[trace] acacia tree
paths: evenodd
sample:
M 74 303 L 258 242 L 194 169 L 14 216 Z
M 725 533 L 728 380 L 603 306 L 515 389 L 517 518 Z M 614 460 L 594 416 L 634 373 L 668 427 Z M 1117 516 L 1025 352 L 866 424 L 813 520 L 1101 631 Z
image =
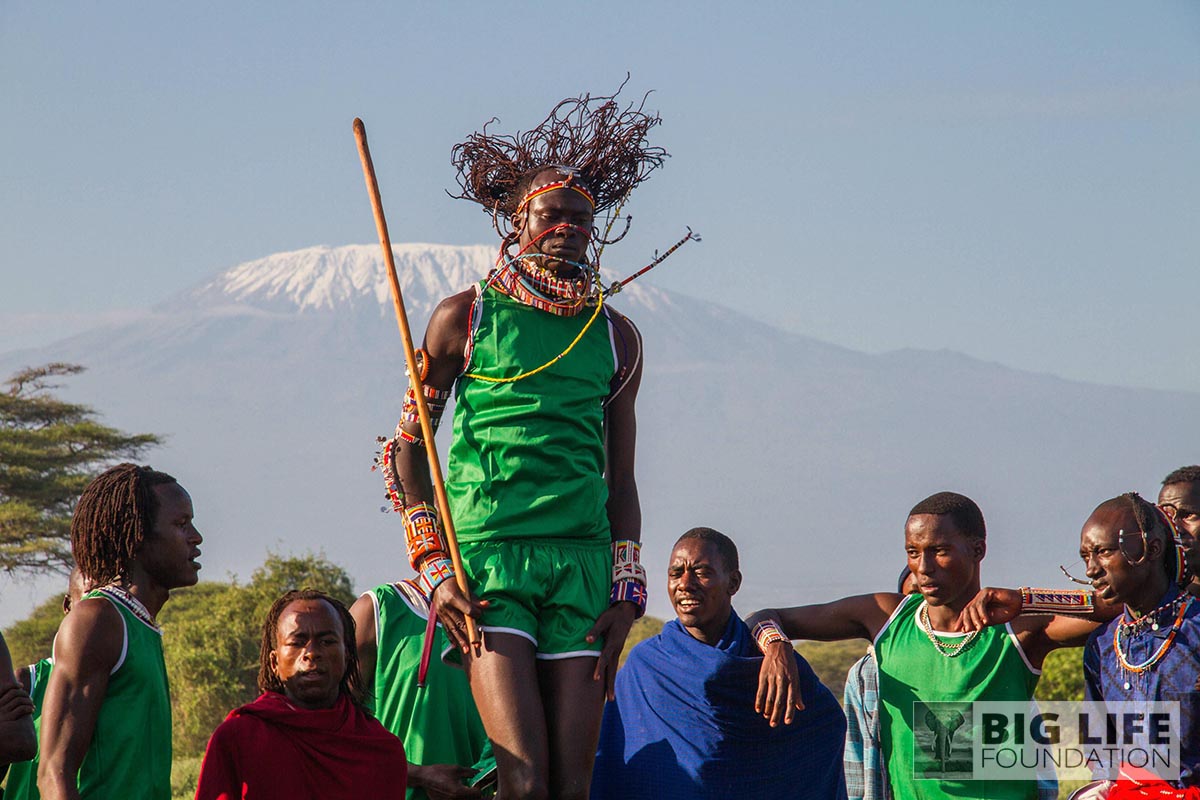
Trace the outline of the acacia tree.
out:
M 88 482 L 103 469 L 118 461 L 136 459 L 147 449 L 161 442 L 154 434 L 128 434 L 97 422 L 95 411 L 88 406 L 66 402 L 53 393 L 61 386 L 52 379 L 82 373 L 82 365 L 52 363 L 25 369 L 10 377 L 0 392 L 0 568 L 9 571 L 43 572 L 66 571 L 71 563 L 70 546 L 70 521 L 75 502 Z

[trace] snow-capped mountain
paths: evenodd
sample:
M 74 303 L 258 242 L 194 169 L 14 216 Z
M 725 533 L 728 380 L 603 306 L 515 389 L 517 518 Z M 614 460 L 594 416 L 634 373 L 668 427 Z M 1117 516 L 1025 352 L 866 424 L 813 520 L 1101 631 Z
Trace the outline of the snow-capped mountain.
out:
M 890 587 L 903 561 L 901 528 L 910 506 L 942 488 L 962 491 L 980 501 L 993 536 L 984 576 L 991 582 L 1060 584 L 1056 564 L 1074 561 L 1079 527 L 1096 502 L 1132 488 L 1153 493 L 1158 478 L 1200 453 L 1200 429 L 1189 423 L 1159 434 L 1165 421 L 1200 418 L 1200 395 L 1088 385 L 1015 370 L 948 352 L 904 351 L 871 356 L 779 330 L 712 303 L 660 290 L 643 278 L 612 301 L 643 329 L 647 365 L 639 402 L 638 470 L 653 613 L 670 613 L 660 583 L 671 543 L 687 528 L 705 524 L 728 532 L 742 549 L 745 580 L 738 607 L 804 602 Z M 368 586 L 406 572 L 399 520 L 381 512 L 384 488 L 370 468 L 376 436 L 394 428 L 404 384 L 403 361 L 381 256 L 376 246 L 310 247 L 241 264 L 157 306 L 138 322 L 97 329 L 37 350 L 0 354 L 0 373 L 57 359 L 85 364 L 89 371 L 70 381 L 65 394 L 99 409 L 110 425 L 167 435 L 167 444 L 147 460 L 177 475 L 192 493 L 203 534 L 205 576 L 246 575 L 268 550 L 322 549 Z M 398 243 L 394 255 L 417 339 L 436 301 L 483 278 L 495 258 L 494 248 Z M 7 620 L 23 613 L 5 601 Z

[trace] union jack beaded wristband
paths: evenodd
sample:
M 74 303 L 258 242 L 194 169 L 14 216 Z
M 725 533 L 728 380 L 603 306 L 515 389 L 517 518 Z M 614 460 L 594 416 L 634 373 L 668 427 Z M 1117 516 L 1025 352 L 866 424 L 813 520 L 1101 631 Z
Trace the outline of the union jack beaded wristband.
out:
M 645 613 L 648 597 L 645 568 L 640 564 L 640 543 L 630 540 L 617 540 L 612 543 L 613 555 L 613 570 L 612 587 L 610 595 L 610 605 L 625 601 L 634 603 L 637 609 L 636 618 L 640 618 Z

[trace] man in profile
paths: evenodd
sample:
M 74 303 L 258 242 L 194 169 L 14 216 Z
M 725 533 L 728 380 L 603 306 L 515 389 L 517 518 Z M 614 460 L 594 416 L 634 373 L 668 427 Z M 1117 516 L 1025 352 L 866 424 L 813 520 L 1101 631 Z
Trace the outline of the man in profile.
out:
M 195 526 L 192 499 L 172 475 L 126 462 L 110 468 L 89 483 L 76 506 L 71 523 L 72 555 L 92 588 L 73 608 L 61 625 L 54 644 L 54 666 L 47 684 L 41 718 L 37 789 L 45 800 L 87 800 L 120 797 L 124 800 L 167 800 L 171 797 L 172 731 L 168 683 L 157 616 L 173 589 L 194 585 L 198 581 L 201 535 Z
M 344 605 L 320 591 L 293 589 L 274 602 L 263 628 L 258 684 L 262 694 L 255 701 L 232 711 L 210 738 L 201 769 L 195 800 L 244 800 L 281 797 L 297 800 L 403 800 L 406 782 L 406 764 L 402 743 L 364 710 L 353 619 Z
M 1194 575 L 1200 571 L 1200 545 L 1197 541 L 1200 537 L 1200 464 L 1178 468 L 1164 478 L 1158 497 L 1158 505 L 1174 523 L 1182 543 L 1189 570 Z M 1200 584 L 1194 576 L 1187 588 L 1192 595 L 1200 595 Z
M 798 692 L 787 709 L 776 712 L 755 701 L 762 658 L 749 628 L 732 609 L 731 601 L 742 582 L 736 546 L 727 536 L 709 528 L 694 528 L 683 535 L 673 549 L 668 574 L 668 593 L 678 617 L 665 625 L 661 634 L 635 646 L 616 679 L 615 700 L 606 706 L 591 793 L 598 800 L 634 797 L 664 799 L 797 796 L 827 799 L 847 797 L 841 762 L 846 722 L 837 701 L 798 654 L 792 653 L 799 676 Z

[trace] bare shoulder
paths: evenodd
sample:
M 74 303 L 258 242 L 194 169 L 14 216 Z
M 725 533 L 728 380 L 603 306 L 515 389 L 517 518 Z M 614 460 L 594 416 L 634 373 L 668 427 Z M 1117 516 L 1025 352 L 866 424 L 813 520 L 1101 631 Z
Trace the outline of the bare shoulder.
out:
M 605 307 L 609 313 L 609 317 L 617 331 L 619 335 L 640 341 L 641 336 L 640 331 L 632 320 L 623 313 L 612 306 L 606 304 Z
M 120 614 L 108 600 L 98 597 L 84 599 L 76 604 L 62 622 L 55 644 L 55 670 L 77 668 L 110 670 L 117 662 L 124 647 L 124 622 Z
M 364 593 L 353 603 L 350 609 L 351 615 L 355 622 L 357 637 L 360 643 L 366 639 L 373 640 L 375 635 L 375 606 L 371 593 Z
M 467 335 L 472 305 L 476 297 L 476 289 L 472 287 L 442 300 L 433 311 L 427 328 L 424 347 L 432 358 L 461 357 Z

